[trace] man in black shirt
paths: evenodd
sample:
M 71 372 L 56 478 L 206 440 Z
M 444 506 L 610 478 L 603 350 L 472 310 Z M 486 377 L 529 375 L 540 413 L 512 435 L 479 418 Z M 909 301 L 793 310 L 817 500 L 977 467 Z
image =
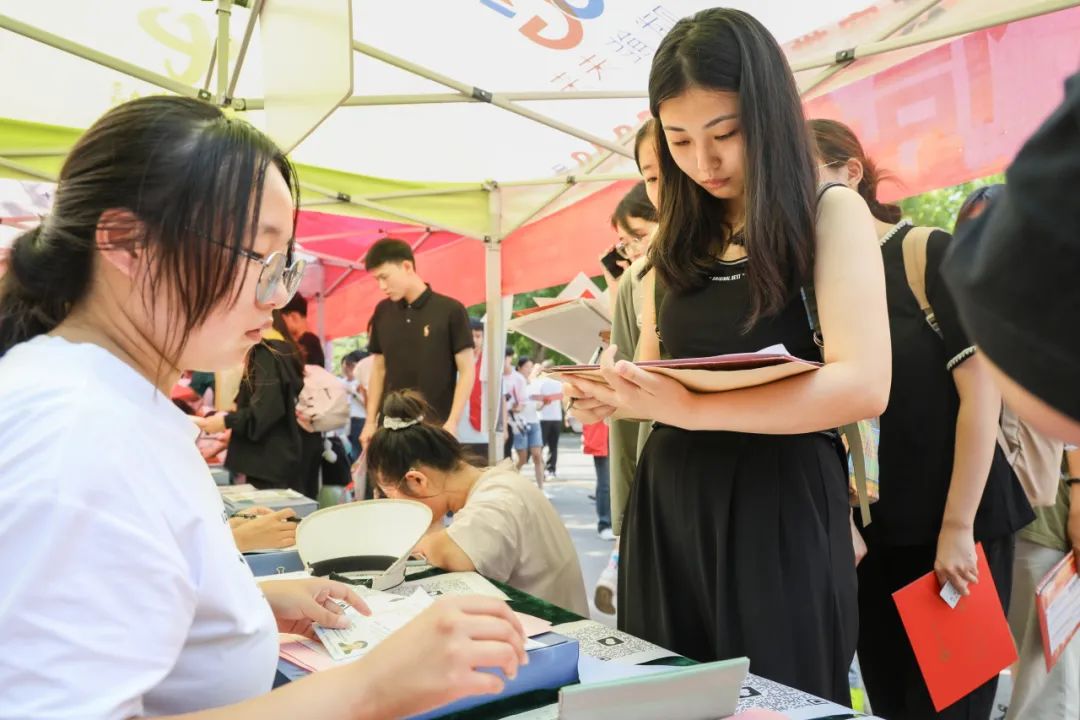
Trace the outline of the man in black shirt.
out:
M 289 302 L 281 308 L 280 312 L 291 336 L 300 348 L 304 357 L 304 363 L 325 367 L 325 357 L 323 348 L 319 338 L 308 330 L 307 317 L 308 305 L 307 300 L 299 294 L 295 294 Z
M 378 426 L 383 399 L 391 391 L 417 389 L 439 415 L 438 420 L 448 432 L 455 434 L 475 380 L 473 336 L 465 307 L 455 299 L 433 292 L 416 271 L 415 260 L 410 246 L 401 240 L 386 238 L 375 243 L 365 256 L 365 267 L 377 280 L 381 291 L 388 297 L 377 305 L 370 321 L 369 348 L 373 361 L 368 389 L 367 420 L 360 440 L 365 448 Z

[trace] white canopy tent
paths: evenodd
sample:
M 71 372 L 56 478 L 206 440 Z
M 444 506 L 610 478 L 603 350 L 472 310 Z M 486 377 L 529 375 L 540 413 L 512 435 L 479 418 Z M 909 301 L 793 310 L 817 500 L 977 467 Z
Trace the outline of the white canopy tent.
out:
M 264 70 L 269 56 L 278 74 L 291 63 L 300 76 L 328 50 L 298 28 L 295 45 L 265 45 L 258 23 L 260 12 L 292 12 L 297 28 L 322 22 L 334 12 L 351 11 L 351 28 L 337 37 L 351 61 L 352 86 L 343 89 L 337 108 L 290 153 L 300 167 L 304 208 L 340 215 L 412 223 L 428 234 L 443 232 L 469 239 L 455 256 L 452 244 L 431 249 L 433 272 L 453 287 L 454 275 L 476 277 L 483 262 L 483 296 L 491 308 L 508 292 L 528 288 L 523 271 L 539 283 L 559 282 L 539 271 L 562 258 L 593 258 L 605 239 L 593 237 L 616 192 L 636 176 L 628 142 L 647 113 L 646 87 L 650 58 L 674 20 L 716 3 L 691 0 L 479 0 L 472 1 L 278 0 L 55 0 L 46 4 L 0 0 L 0 67 L 10 68 L 0 93 L 0 174 L 23 179 L 52 179 L 72 136 L 62 128 L 84 128 L 112 105 L 134 96 L 168 91 L 228 106 L 259 127 L 269 128 Z M 726 4 L 754 13 L 784 44 L 806 98 L 822 99 L 963 35 L 1080 5 L 1078 1 L 1050 0 L 824 0 L 811 3 L 740 0 Z M 338 289 L 344 276 L 362 276 L 362 257 L 318 252 L 338 235 L 301 242 L 327 266 L 314 290 L 320 301 L 333 292 L 359 308 L 371 297 L 362 280 Z M 492 313 L 487 355 L 496 358 L 503 333 L 501 313 Z M 489 362 L 489 387 L 498 388 L 498 364 Z M 560 237 L 568 226 L 588 230 L 586 237 Z M 324 77 L 321 64 L 308 75 L 314 88 Z M 518 253 L 509 265 L 503 250 Z

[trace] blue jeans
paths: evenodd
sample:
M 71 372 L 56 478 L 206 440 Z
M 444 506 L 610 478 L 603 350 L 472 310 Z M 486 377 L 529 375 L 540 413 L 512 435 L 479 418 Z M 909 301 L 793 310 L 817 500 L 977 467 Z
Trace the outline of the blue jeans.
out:
M 528 423 L 524 433 L 519 433 L 515 432 L 513 436 L 513 446 L 516 451 L 526 451 L 535 448 L 541 448 L 543 445 L 541 429 L 541 425 L 538 421 L 537 423 Z
M 598 531 L 611 528 L 610 477 L 610 465 L 608 456 L 593 456 L 597 479 L 595 496 L 598 521 Z

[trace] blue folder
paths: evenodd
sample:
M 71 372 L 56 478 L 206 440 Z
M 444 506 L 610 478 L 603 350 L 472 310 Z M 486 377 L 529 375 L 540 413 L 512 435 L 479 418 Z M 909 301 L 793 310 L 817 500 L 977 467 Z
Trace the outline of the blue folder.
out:
M 517 677 L 507 682 L 501 693 L 468 697 L 420 715 L 414 716 L 409 720 L 430 720 L 492 702 L 537 690 L 561 688 L 578 682 L 578 665 L 579 645 L 577 640 L 550 632 L 531 638 L 546 646 L 528 651 L 529 664 L 519 667 Z M 505 676 L 498 670 L 489 670 L 505 680 Z

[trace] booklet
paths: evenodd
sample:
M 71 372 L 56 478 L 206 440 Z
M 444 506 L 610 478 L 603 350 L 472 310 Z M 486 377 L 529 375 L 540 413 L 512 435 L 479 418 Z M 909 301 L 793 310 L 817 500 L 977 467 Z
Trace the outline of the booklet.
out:
M 758 386 L 795 376 L 821 367 L 821 363 L 800 359 L 785 353 L 760 352 L 706 357 L 636 362 L 637 367 L 673 378 L 692 391 L 702 393 L 721 392 Z M 578 377 L 607 385 L 598 365 L 573 365 L 551 367 L 546 373 L 558 379 L 572 379 Z
M 1078 575 L 1077 560 L 1074 553 L 1069 552 L 1040 582 L 1036 589 L 1036 601 L 1047 671 L 1050 671 L 1060 658 L 1066 646 L 1071 642 L 1080 642 L 1075 637 L 1080 627 L 1080 579 Z
M 544 306 L 521 311 L 508 325 L 509 330 L 517 332 L 578 362 L 587 362 L 601 342 L 601 333 L 610 332 L 611 322 L 606 300 L 599 298 L 576 298 L 565 301 L 560 301 Z
M 976 546 L 979 582 L 969 585 L 970 594 L 966 597 L 946 597 L 933 571 L 894 593 L 893 597 L 935 708 L 939 712 L 996 676 L 1017 660 L 1017 651 L 982 547 L 980 543 Z

